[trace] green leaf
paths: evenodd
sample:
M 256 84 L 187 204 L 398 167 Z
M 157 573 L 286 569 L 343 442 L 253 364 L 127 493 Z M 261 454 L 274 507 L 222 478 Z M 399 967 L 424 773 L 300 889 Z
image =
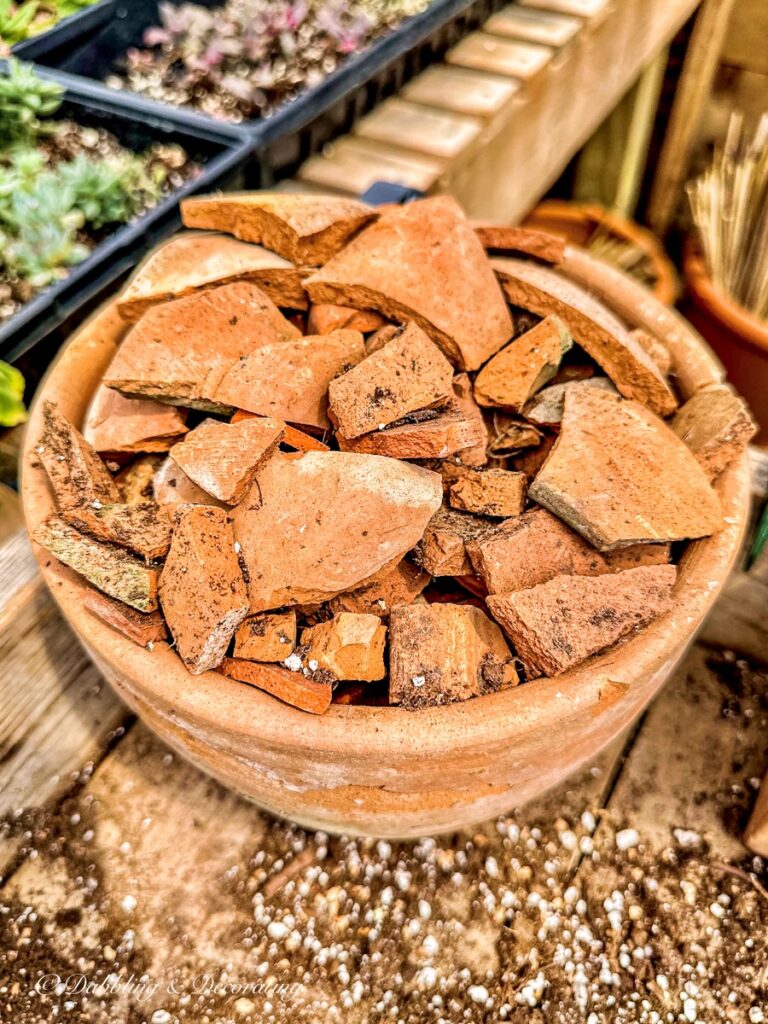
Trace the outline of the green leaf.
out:
M 14 427 L 26 420 L 27 414 L 23 401 L 25 384 L 23 376 L 18 369 L 0 360 L 0 426 L 7 428 Z

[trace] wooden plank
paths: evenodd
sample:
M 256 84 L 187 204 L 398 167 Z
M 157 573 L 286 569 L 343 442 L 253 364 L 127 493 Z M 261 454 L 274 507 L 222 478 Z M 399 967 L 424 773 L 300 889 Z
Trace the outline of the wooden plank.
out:
M 367 140 L 346 136 L 329 145 L 322 154 L 311 158 L 303 164 L 297 175 L 304 182 L 356 195 L 362 194 L 377 181 L 392 182 L 425 191 L 431 190 L 445 169 L 445 161 L 406 151 L 395 151 L 384 145 Z
M 658 162 L 647 213 L 648 223 L 661 238 L 666 234 L 681 198 L 681 192 L 688 170 L 690 156 L 706 100 L 711 90 L 734 0 L 704 0 L 696 19 L 676 91 L 674 105 Z
M 558 13 L 522 6 L 518 4 L 511 4 L 492 15 L 484 25 L 484 31 L 494 34 L 551 46 L 558 48 L 567 44 L 577 35 L 583 23 L 580 18 Z
M 705 841 L 714 857 L 737 860 L 745 856 L 742 835 L 756 786 L 766 766 L 765 724 L 760 702 L 765 676 L 721 652 L 712 652 L 696 645 L 650 709 L 607 807 L 614 824 L 631 824 L 655 852 L 675 844 L 674 828 L 693 831 Z
M 518 0 L 521 6 L 537 8 L 554 12 L 596 20 L 600 20 L 604 18 L 611 12 L 612 0 Z
M 730 649 L 756 660 L 763 664 L 768 664 L 768 584 L 759 573 L 736 573 L 704 623 L 699 636 L 700 643 Z
M 591 24 L 553 61 L 548 73 L 532 83 L 510 116 L 484 138 L 484 147 L 463 164 L 452 164 L 440 182 L 440 189 L 454 194 L 470 216 L 508 224 L 521 220 L 564 169 L 569 161 L 595 131 L 648 62 L 662 49 L 695 8 L 697 0 L 624 0 L 597 25 Z
M 0 557 L 2 557 L 2 547 L 8 539 L 23 529 L 23 517 L 17 493 L 6 484 L 0 483 Z
M 40 806 L 56 798 L 73 785 L 84 763 L 98 761 L 115 730 L 126 720 L 127 710 L 108 687 L 71 634 L 42 581 L 24 531 L 17 531 L 0 546 L 0 776 L 0 819 L 16 815 L 21 809 Z M 0 844 L 0 872 L 4 871 L 17 853 L 18 842 L 12 838 Z M 20 514 L 16 495 L 15 515 Z
M 454 112 L 486 118 L 497 114 L 508 104 L 521 89 L 522 83 L 506 77 L 479 72 L 464 68 L 439 64 L 431 66 L 404 86 L 399 95 L 414 102 Z
M 550 47 L 516 40 L 494 35 L 488 32 L 478 31 L 465 36 L 457 45 L 447 52 L 445 59 L 448 64 L 522 79 L 527 82 L 543 71 L 552 59 L 555 51 Z
M 358 122 L 353 132 L 356 136 L 391 146 L 407 149 L 443 159 L 455 158 L 467 148 L 480 134 L 483 124 L 478 118 L 435 109 L 395 97 L 385 101 Z
M 141 725 L 136 725 L 101 765 L 78 796 L 40 818 L 38 830 L 49 840 L 35 843 L 40 856 L 24 859 L 3 889 L 3 902 L 33 907 L 43 920 L 60 922 L 46 937 L 51 971 L 56 963 L 71 964 L 72 973 L 80 972 L 71 948 L 84 950 L 91 941 L 98 966 L 92 975 L 114 969 L 128 974 L 144 972 L 159 983 L 156 999 L 126 985 L 106 994 L 110 1020 L 153 1020 L 153 1010 L 167 1006 L 169 978 L 183 976 L 188 963 L 200 963 L 218 976 L 225 966 L 232 976 L 245 976 L 252 965 L 250 945 L 239 940 L 254 923 L 250 899 L 237 898 L 237 886 L 258 890 L 250 860 L 265 838 L 266 821 L 254 806 L 177 758 Z M 87 999 L 83 1019 L 106 1020 L 95 1012 L 101 1001 Z M 99 887 L 87 888 L 88 864 L 97 866 L 89 873 Z
M 721 63 L 764 75 L 768 75 L 768 46 L 764 45 L 768 37 L 768 4 L 763 0 L 740 0 L 734 6 L 728 25 L 721 56 Z M 763 45 L 755 45 L 759 39 Z

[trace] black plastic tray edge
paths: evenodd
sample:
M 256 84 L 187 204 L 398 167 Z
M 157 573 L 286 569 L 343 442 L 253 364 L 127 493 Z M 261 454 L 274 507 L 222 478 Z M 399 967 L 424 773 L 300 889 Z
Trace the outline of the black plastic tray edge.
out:
M 348 96 L 384 69 L 427 40 L 434 33 L 478 4 L 479 0 L 434 0 L 427 9 L 405 20 L 400 26 L 374 42 L 364 50 L 348 59 L 321 82 L 265 118 L 237 123 L 224 122 L 184 107 L 165 104 L 125 90 L 109 88 L 96 80 L 62 71 L 42 64 L 36 68 L 40 74 L 66 85 L 75 84 L 81 88 L 89 87 L 97 95 L 105 92 L 111 97 L 122 98 L 129 108 L 164 114 L 178 123 L 198 128 L 205 126 L 226 124 L 255 138 L 259 144 L 266 145 L 292 132 L 298 131 L 320 116 L 334 104 Z
M 70 42 L 106 21 L 116 0 L 98 0 L 98 2 L 82 10 L 63 19 L 57 24 L 46 31 L 14 45 L 11 49 L 12 55 L 24 60 L 34 60 Z
M 214 133 L 208 124 L 202 132 L 196 126 L 180 125 L 154 111 L 149 119 L 141 119 L 141 111 L 131 111 L 123 105 L 111 104 L 109 95 L 89 96 L 75 87 L 67 89 L 66 99 L 101 111 L 148 121 L 150 125 L 190 135 L 221 146 L 221 151 L 206 164 L 201 176 L 176 190 L 134 222 L 124 226 L 99 245 L 87 259 L 76 266 L 66 278 L 42 292 L 0 326 L 0 359 L 15 361 L 54 331 L 80 307 L 93 300 L 136 263 L 137 258 L 162 237 L 169 235 L 180 225 L 179 201 L 187 195 L 214 190 L 219 182 L 255 158 L 254 141 L 243 134 L 225 129 Z

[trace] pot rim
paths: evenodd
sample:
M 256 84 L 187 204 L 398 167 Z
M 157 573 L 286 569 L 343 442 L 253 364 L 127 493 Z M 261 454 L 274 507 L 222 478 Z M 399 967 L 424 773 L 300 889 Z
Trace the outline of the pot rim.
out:
M 119 693 L 140 713 L 145 703 L 194 734 L 213 727 L 223 742 L 244 736 L 250 742 L 311 751 L 313 757 L 351 747 L 368 754 L 435 756 L 471 745 L 497 743 L 522 730 L 555 730 L 582 712 L 600 715 L 635 681 L 674 661 L 716 599 L 738 555 L 748 517 L 750 495 L 747 453 L 723 472 L 716 485 L 723 506 L 724 528 L 712 537 L 690 543 L 680 562 L 673 608 L 642 631 L 558 677 L 539 679 L 505 691 L 439 707 L 410 711 L 394 707 L 349 707 L 334 705 L 321 717 L 304 713 L 259 690 L 212 672 L 193 677 L 168 645 L 159 642 L 150 653 L 87 612 L 80 598 L 89 585 L 38 545 L 32 544 L 42 575 L 69 624 L 104 665 L 113 665 L 132 680 L 134 691 Z M 55 510 L 43 468 L 34 458 L 34 447 L 41 432 L 43 399 L 52 399 L 75 422 L 80 424 L 95 386 L 99 382 L 127 326 L 120 320 L 114 299 L 88 320 L 63 348 L 40 385 L 31 410 L 22 457 L 21 495 L 29 532 Z M 702 347 L 692 332 L 678 343 L 700 358 Z M 719 379 L 714 365 L 707 375 L 713 383 Z
M 684 248 L 683 263 L 685 282 L 696 304 L 715 318 L 746 343 L 757 349 L 764 355 L 768 355 L 768 321 L 762 320 L 747 310 L 718 286 L 709 275 L 706 264 L 697 242 L 691 238 L 687 242 Z
M 546 199 L 535 206 L 526 217 L 526 222 L 534 226 L 541 222 L 540 230 L 565 237 L 571 243 L 567 230 L 561 233 L 556 227 L 557 223 L 580 225 L 592 225 L 594 230 L 603 227 L 638 246 L 652 263 L 657 278 L 650 293 L 662 303 L 670 305 L 674 303 L 680 292 L 679 277 L 675 267 L 658 238 L 652 231 L 628 217 L 593 202 L 579 202 L 557 199 Z

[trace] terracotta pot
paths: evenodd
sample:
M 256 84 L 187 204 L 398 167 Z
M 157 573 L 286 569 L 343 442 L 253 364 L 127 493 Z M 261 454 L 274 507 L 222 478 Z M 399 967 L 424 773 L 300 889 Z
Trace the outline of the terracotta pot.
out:
M 580 204 L 561 200 L 547 200 L 536 207 L 524 221 L 527 226 L 556 234 L 581 247 L 586 247 L 597 231 L 637 246 L 645 255 L 650 275 L 653 280 L 652 294 L 662 303 L 669 305 L 675 303 L 679 290 L 678 278 L 675 268 L 658 239 L 652 232 L 631 220 L 614 213 L 595 203 Z
M 563 675 L 451 706 L 410 712 L 396 708 L 333 706 L 324 717 L 306 715 L 259 691 L 212 673 L 191 677 L 170 647 L 159 643 L 151 653 L 127 640 L 84 611 L 82 580 L 41 549 L 36 552 L 44 578 L 81 643 L 123 700 L 168 744 L 206 772 L 273 812 L 312 828 L 389 837 L 411 837 L 454 829 L 497 815 L 545 791 L 595 755 L 634 720 L 660 688 L 688 647 L 700 622 L 715 601 L 737 555 L 745 527 L 749 502 L 748 469 L 745 457 L 723 474 L 717 485 L 726 518 L 724 529 L 714 537 L 691 544 L 682 558 L 673 609 L 635 637 Z M 105 308 L 70 341 L 44 381 L 32 411 L 25 451 L 22 490 L 27 524 L 32 529 L 54 508 L 42 469 L 34 465 L 33 448 L 41 431 L 41 398 L 51 399 L 77 424 L 82 420 L 92 392 L 113 355 L 125 329 L 112 304 Z M 574 269 L 616 296 L 617 307 L 634 295 L 637 315 L 628 317 L 638 326 L 646 319 L 664 321 L 677 364 L 691 369 L 696 386 L 719 379 L 722 371 L 688 327 L 632 281 L 568 247 Z
M 768 321 L 762 320 L 745 310 L 716 286 L 709 276 L 702 258 L 695 246 L 689 244 L 685 249 L 683 266 L 686 286 L 686 293 L 683 308 L 686 315 L 708 341 L 725 366 L 729 379 L 748 402 L 760 428 L 754 443 L 768 444 Z

